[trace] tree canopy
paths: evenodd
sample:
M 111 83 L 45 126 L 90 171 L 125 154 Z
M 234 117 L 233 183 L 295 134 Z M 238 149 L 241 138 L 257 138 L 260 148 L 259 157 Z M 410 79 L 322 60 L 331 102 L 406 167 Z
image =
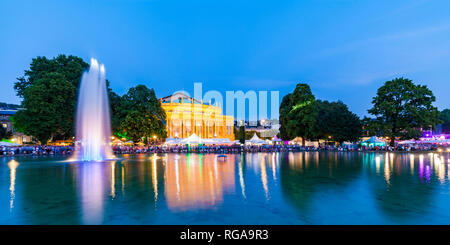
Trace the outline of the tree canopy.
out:
M 315 105 L 315 97 L 312 93 L 308 84 L 298 83 L 293 92 L 284 96 L 280 105 L 280 116 L 279 120 L 281 125 L 280 130 L 280 136 L 284 139 L 292 139 L 296 137 L 302 137 L 302 144 L 305 145 L 305 139 L 312 139 L 314 136 L 314 128 L 317 117 L 317 108 Z
M 450 109 L 445 109 L 440 113 L 440 117 L 439 118 L 442 122 L 442 131 L 448 134 L 450 133 Z
M 340 101 L 336 102 L 332 102 L 317 100 L 316 104 L 318 112 L 316 126 L 315 131 L 315 135 L 317 139 L 330 139 L 337 142 L 341 143 L 345 141 L 353 142 L 359 139 L 362 133 L 362 125 L 361 121 L 357 115 L 349 111 L 348 107 L 344 103 Z
M 60 55 L 50 60 L 45 57 L 39 57 L 32 59 L 29 70 L 26 70 L 24 76 L 18 78 L 14 86 L 18 96 L 23 98 L 21 106 L 26 109 L 17 112 L 12 118 L 14 127 L 17 131 L 34 136 L 44 145 L 49 139 L 66 139 L 74 135 L 74 122 L 77 91 L 83 71 L 88 68 L 88 64 L 79 57 Z
M 166 123 L 166 114 L 155 94 L 154 90 L 148 88 L 144 85 L 138 85 L 129 89 L 127 93 L 120 98 L 120 103 L 118 103 L 118 99 L 113 95 L 114 99 L 113 103 L 116 103 L 117 108 L 113 110 L 112 116 L 113 120 L 113 125 L 118 122 L 118 127 L 115 133 L 117 136 L 129 138 L 135 142 L 142 141 L 140 140 L 146 141 L 154 135 L 160 138 L 167 138 Z
M 431 128 L 435 126 L 439 123 L 439 111 L 433 105 L 435 98 L 431 90 L 424 85 L 415 85 L 411 80 L 404 78 L 398 78 L 385 82 L 377 91 L 376 95 L 372 101 L 373 107 L 367 111 L 376 117 L 371 126 L 378 132 L 384 132 L 385 135 L 390 137 L 390 145 L 394 146 L 396 137 L 403 139 L 420 138 L 422 129 Z

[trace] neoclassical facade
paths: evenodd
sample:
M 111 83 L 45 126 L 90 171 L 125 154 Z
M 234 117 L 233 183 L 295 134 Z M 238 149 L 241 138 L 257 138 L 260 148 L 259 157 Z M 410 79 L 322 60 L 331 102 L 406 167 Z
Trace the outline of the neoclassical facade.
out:
M 210 101 L 206 104 L 202 101 L 198 101 L 181 93 L 177 93 L 160 99 L 161 104 L 166 113 L 168 137 L 173 138 L 186 138 L 194 133 L 202 138 L 228 138 L 233 141 L 235 139 L 234 132 L 234 120 L 233 116 L 222 115 L 222 110 L 219 105 L 211 105 Z

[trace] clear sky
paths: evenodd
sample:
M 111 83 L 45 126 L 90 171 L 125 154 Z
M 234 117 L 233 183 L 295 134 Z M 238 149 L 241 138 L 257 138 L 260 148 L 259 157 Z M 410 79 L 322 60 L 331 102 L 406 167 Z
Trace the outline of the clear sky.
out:
M 120 94 L 125 93 L 129 87 L 142 83 L 155 90 L 159 98 L 181 89 L 193 91 L 193 82 L 203 82 L 203 90 L 220 90 L 224 95 L 226 90 L 280 90 L 280 98 L 294 89 L 296 82 L 307 82 L 318 99 L 341 100 L 360 116 L 366 115 L 377 89 L 384 81 L 403 76 L 432 89 L 437 99 L 436 105 L 441 110 L 450 106 L 450 1 L 399 0 L 395 1 L 324 0 L 304 1 L 186 0 L 141 0 L 67 1 L 63 0 L 47 1 L 0 0 L 0 102 L 20 103 L 13 88 L 15 78 L 23 75 L 33 57 L 42 56 L 53 57 L 59 54 L 73 54 L 89 61 L 90 57 L 95 57 L 106 66 L 107 77 L 111 83 L 113 90 Z

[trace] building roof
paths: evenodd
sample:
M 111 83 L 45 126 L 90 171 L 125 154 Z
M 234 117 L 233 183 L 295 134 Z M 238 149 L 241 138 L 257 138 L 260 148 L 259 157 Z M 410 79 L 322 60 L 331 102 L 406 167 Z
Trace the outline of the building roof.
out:
M 189 96 L 182 92 L 177 92 L 175 93 L 161 98 L 161 99 L 163 102 L 170 101 L 172 98 L 172 101 L 174 101 L 178 100 L 182 98 L 183 100 L 192 101 L 192 100 L 197 103 L 201 103 L 201 102 Z

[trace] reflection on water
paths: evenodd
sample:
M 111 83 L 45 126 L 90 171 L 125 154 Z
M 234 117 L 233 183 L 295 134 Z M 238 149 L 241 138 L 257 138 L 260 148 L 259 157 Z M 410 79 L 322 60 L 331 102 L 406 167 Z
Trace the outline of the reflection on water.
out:
M 80 193 L 81 206 L 83 210 L 83 224 L 101 224 L 103 217 L 103 194 L 105 182 L 104 175 L 104 167 L 105 163 L 95 162 L 80 162 L 81 172 L 78 182 L 81 184 Z
M 130 156 L 126 155 L 114 162 L 76 163 L 67 163 L 58 158 L 34 158 L 28 157 L 0 158 L 0 224 L 450 224 L 450 153 L 429 154 L 310 152 L 298 153 L 273 153 L 231 154 L 223 159 L 214 154 L 158 154 Z
M 235 184 L 234 159 L 229 158 L 219 161 L 216 155 L 209 154 L 204 156 L 196 154 L 180 155 L 168 155 L 164 178 L 165 196 L 168 208 L 172 210 L 202 209 L 213 208 L 223 202 L 224 191 L 234 192 Z
M 18 168 L 19 163 L 13 159 L 14 160 L 12 160 L 8 162 L 8 166 L 10 170 L 10 188 L 9 186 L 10 194 L 10 211 L 11 213 L 14 207 L 15 189 L 16 170 L 17 166 Z

